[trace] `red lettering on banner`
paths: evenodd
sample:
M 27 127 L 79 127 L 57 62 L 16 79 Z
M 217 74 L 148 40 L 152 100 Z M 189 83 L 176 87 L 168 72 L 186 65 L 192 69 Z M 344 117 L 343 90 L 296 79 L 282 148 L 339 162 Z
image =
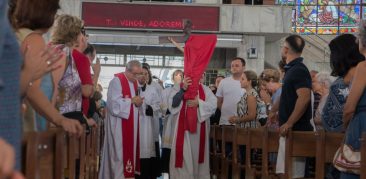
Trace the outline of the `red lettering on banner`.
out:
M 146 24 L 141 20 L 120 20 L 120 26 L 125 27 L 134 27 L 132 28 L 141 27 L 146 27 Z
M 105 20 L 106 24 L 106 25 L 111 26 L 117 25 L 117 23 L 111 19 L 107 19 Z
M 183 27 L 183 19 L 189 19 L 194 23 L 193 30 L 210 31 L 219 31 L 219 26 L 220 8 L 211 6 L 198 6 L 190 5 L 192 6 L 172 5 L 160 5 L 140 4 L 110 3 L 82 2 L 82 18 L 84 21 L 86 27 L 95 28 L 118 28 L 141 29 L 149 28 L 147 29 L 176 30 L 181 30 Z M 172 13 L 172 9 L 174 9 L 174 13 Z
M 139 19 L 125 19 L 117 20 L 109 19 L 105 19 L 105 24 L 108 26 L 117 26 L 129 28 L 154 28 L 173 29 L 182 29 L 183 27 L 183 22 L 181 21 L 166 21 L 152 20 L 148 22 L 145 23 L 143 20 Z
M 159 21 L 154 20 L 149 22 L 149 27 L 156 28 L 158 28 L 159 27 L 158 22 Z

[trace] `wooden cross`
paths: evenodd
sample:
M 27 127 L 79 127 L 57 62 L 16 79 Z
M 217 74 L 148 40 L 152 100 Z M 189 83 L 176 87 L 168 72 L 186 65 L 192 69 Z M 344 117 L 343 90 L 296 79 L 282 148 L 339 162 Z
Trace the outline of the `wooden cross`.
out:
M 175 42 L 180 43 L 185 43 L 188 39 L 191 33 L 193 24 L 192 25 L 192 21 L 189 19 L 183 19 L 183 25 L 184 23 L 183 32 L 183 36 L 159 36 L 159 44 L 170 43 L 172 42 L 168 39 L 168 37 L 172 37 L 173 38 Z

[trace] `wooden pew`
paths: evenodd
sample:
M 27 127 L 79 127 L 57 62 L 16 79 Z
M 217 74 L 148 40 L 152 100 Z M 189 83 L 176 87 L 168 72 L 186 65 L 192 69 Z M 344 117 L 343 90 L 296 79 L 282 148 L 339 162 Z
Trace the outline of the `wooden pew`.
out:
M 210 127 L 209 140 L 209 149 L 210 165 L 209 163 L 210 167 L 210 174 L 213 175 L 214 173 L 214 166 L 216 161 L 214 159 L 214 153 L 216 149 L 215 134 L 215 125 L 211 125 Z
M 92 144 L 92 175 L 92 179 L 98 179 L 98 170 L 99 150 L 99 144 L 100 138 L 99 133 L 100 129 L 99 125 L 96 129 L 95 127 L 93 131 Z
M 248 130 L 247 139 L 248 140 L 246 148 L 246 178 L 256 178 L 257 176 L 261 176 L 262 171 L 261 173 L 263 163 L 268 163 L 268 158 L 266 161 L 262 161 L 265 160 L 262 156 L 261 161 L 252 161 L 252 155 L 251 150 L 254 149 L 259 149 L 263 151 L 264 145 L 266 145 L 268 139 L 263 136 L 265 129 L 265 128 L 260 127 L 262 128 L 252 128 Z M 253 163 L 256 162 L 258 163 Z
M 67 139 L 67 154 L 68 152 L 67 158 L 67 162 L 66 173 L 66 177 L 69 179 L 75 179 L 76 177 L 76 172 L 75 168 L 76 166 L 77 152 L 76 154 L 77 146 L 77 137 L 73 136 L 68 136 Z
M 278 153 L 279 141 L 279 132 L 270 130 L 266 127 L 263 131 L 263 139 L 262 158 L 262 178 L 267 179 L 267 178 L 271 178 L 271 174 L 274 175 L 275 175 L 275 166 L 268 167 L 270 166 L 268 165 L 269 159 L 269 153 Z M 270 172 L 270 168 L 272 169 Z
M 306 131 L 292 131 L 290 130 L 286 138 L 285 157 L 285 172 L 284 177 L 290 179 L 292 176 L 292 157 L 316 157 L 316 136 L 314 132 Z
M 220 143 L 221 141 L 222 143 L 222 129 L 219 125 L 215 125 L 214 128 L 213 134 L 214 136 L 213 145 L 215 148 L 213 150 L 213 162 L 212 160 L 213 166 L 213 174 L 217 177 L 219 177 L 221 174 L 221 161 L 222 151 L 217 151 L 217 148 Z M 222 147 L 221 148 L 222 150 Z
M 226 155 L 226 143 L 231 143 L 233 146 L 233 139 L 235 128 L 234 126 L 222 126 L 222 141 L 221 146 L 222 150 L 221 165 L 221 178 L 228 178 L 228 176 L 231 176 L 231 173 L 229 173 L 229 166 L 232 166 L 232 159 L 231 159 L 227 156 Z
M 85 170 L 86 166 L 88 163 L 86 161 L 86 147 L 87 149 L 86 142 L 86 134 L 87 133 L 83 132 L 82 136 L 78 139 L 76 139 L 79 144 L 79 149 L 74 149 L 79 151 L 79 155 L 75 158 L 79 158 L 80 162 L 79 171 L 79 179 L 83 179 L 86 178 L 86 174 Z M 84 130 L 85 132 L 86 127 L 84 125 Z
M 31 179 L 35 178 L 46 179 L 50 178 L 55 179 L 61 179 L 65 178 L 74 179 L 82 179 L 97 178 L 98 176 L 99 145 L 100 140 L 99 131 L 96 127 L 91 134 L 87 135 L 83 132 L 81 137 L 70 136 L 61 129 L 57 128 L 52 128 L 45 132 L 33 132 L 25 133 L 23 140 L 22 153 L 23 151 L 23 172 L 27 178 Z M 77 178 L 76 168 L 79 168 L 79 174 Z M 77 158 L 80 162 L 77 163 Z
M 25 161 L 24 172 L 27 179 L 47 179 L 51 178 L 56 179 L 63 179 L 63 159 L 64 153 L 63 149 L 64 143 L 64 132 L 60 129 L 53 129 L 48 131 L 42 132 L 28 132 L 24 134 L 25 138 L 23 144 L 24 144 L 23 149 L 24 149 L 23 153 Z
M 75 136 L 66 135 L 67 147 L 67 166 L 65 172 L 65 176 L 69 179 L 76 179 L 76 178 L 80 179 L 84 179 L 84 178 L 88 179 L 85 172 L 86 165 L 88 165 L 87 161 L 86 150 L 86 134 L 87 133 L 83 132 L 81 136 L 79 138 Z M 77 176 L 76 166 L 77 167 L 79 168 L 79 176 Z M 84 130 L 85 132 L 86 127 L 84 126 Z M 76 163 L 77 160 L 79 160 L 79 163 Z
M 239 146 L 247 146 L 248 144 L 249 138 L 250 138 L 248 134 L 248 129 L 237 127 L 239 126 L 235 126 L 235 129 L 233 135 L 233 139 L 232 156 L 233 160 L 232 169 L 232 178 L 237 179 L 241 178 L 240 177 L 241 172 L 243 172 L 247 165 L 239 163 L 241 162 L 239 160 L 238 162 L 239 154 Z
M 343 141 L 344 133 L 326 132 L 323 130 L 318 130 L 316 133 L 317 138 L 316 149 L 316 169 L 315 178 L 317 179 L 321 179 L 325 178 L 325 164 L 330 163 L 334 162 L 333 161 L 334 156 L 337 150 Z
M 91 178 L 91 159 L 92 147 L 91 149 L 92 145 L 91 146 L 92 138 L 92 133 L 93 129 L 92 128 L 90 134 L 86 135 L 86 148 L 85 152 L 86 158 L 85 163 L 86 161 L 85 170 L 85 178 L 87 179 Z
M 97 178 L 97 172 L 96 174 L 97 165 L 96 167 L 97 161 L 97 157 L 98 131 L 98 127 L 93 127 L 92 129 L 91 127 L 91 132 L 86 138 L 86 161 L 86 171 L 85 169 L 87 179 L 92 179 Z
M 366 179 L 366 132 L 363 132 L 361 142 L 361 171 L 360 178 L 362 179 Z

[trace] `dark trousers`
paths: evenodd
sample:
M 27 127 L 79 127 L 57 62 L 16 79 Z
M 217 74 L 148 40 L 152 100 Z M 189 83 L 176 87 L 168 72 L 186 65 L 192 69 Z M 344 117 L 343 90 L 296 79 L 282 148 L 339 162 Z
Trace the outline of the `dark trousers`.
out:
M 162 155 L 161 160 L 162 172 L 165 173 L 169 173 L 169 169 L 170 159 L 171 149 L 167 148 L 162 148 Z

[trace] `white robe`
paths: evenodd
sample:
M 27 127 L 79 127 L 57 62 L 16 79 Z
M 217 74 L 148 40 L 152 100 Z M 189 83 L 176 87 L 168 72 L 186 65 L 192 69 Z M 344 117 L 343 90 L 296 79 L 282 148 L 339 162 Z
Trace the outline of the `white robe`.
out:
M 123 153 L 122 140 L 123 140 L 122 131 L 122 118 L 126 119 L 130 116 L 131 98 L 122 98 L 122 88 L 119 78 L 115 77 L 111 81 L 109 85 L 107 96 L 107 113 L 105 121 L 105 134 L 103 147 L 102 152 L 102 158 L 101 165 L 99 173 L 99 179 L 124 179 Z M 134 109 L 134 147 L 134 151 L 136 151 L 137 133 L 137 129 L 138 125 L 137 121 L 138 117 L 138 108 L 133 105 Z M 132 98 L 135 95 L 134 86 L 132 82 L 129 81 L 129 84 Z M 134 154 L 134 164 L 136 164 L 136 156 L 135 158 L 136 152 Z
M 160 130 L 160 125 L 159 120 L 162 116 L 161 106 L 159 106 L 159 110 L 155 111 L 154 112 L 153 128 L 154 134 L 154 140 L 155 142 L 159 142 Z M 161 85 L 158 83 L 154 81 L 153 80 L 149 86 L 153 87 L 155 89 L 156 93 L 156 97 L 159 98 L 160 102 L 159 105 L 161 105 L 163 89 Z
M 180 109 L 174 108 L 172 108 L 172 103 L 174 95 L 178 92 L 179 92 L 180 88 L 179 85 L 175 85 L 175 86 L 164 89 L 163 93 L 162 94 L 162 111 L 164 115 L 163 120 L 163 127 L 162 144 L 162 148 L 166 148 L 170 149 L 172 145 L 174 128 L 179 115 L 178 114 Z M 171 114 L 166 115 L 165 115 L 167 110 L 169 110 Z M 174 114 L 172 114 L 173 110 Z
M 210 179 L 209 160 L 209 148 L 210 116 L 215 113 L 217 105 L 217 98 L 207 86 L 204 86 L 205 97 L 205 101 L 199 100 L 198 116 L 197 125 L 197 132 L 193 134 L 186 130 L 184 135 L 183 160 L 183 168 L 175 168 L 176 150 L 176 144 L 177 136 L 178 122 L 175 123 L 174 132 L 173 144 L 172 145 L 170 161 L 170 178 L 177 179 Z M 204 158 L 204 162 L 200 164 L 198 163 L 199 157 L 200 129 L 200 123 L 204 122 L 206 121 L 205 149 Z M 180 110 L 182 106 L 182 101 L 180 106 L 175 109 L 171 111 L 172 115 L 179 115 Z M 175 119 L 178 120 L 178 118 Z
M 140 158 L 149 158 L 156 157 L 155 144 L 155 138 L 156 130 L 158 134 L 159 132 L 159 128 L 155 128 L 153 124 L 157 122 L 159 124 L 158 118 L 155 118 L 154 116 L 158 114 L 160 110 L 161 98 L 160 98 L 157 90 L 154 86 L 148 85 L 147 85 L 145 91 L 141 91 L 141 97 L 144 97 L 143 106 L 142 104 L 141 109 L 139 113 L 140 117 Z M 146 113 L 147 105 L 151 106 L 153 110 L 153 117 L 150 116 L 146 116 Z

